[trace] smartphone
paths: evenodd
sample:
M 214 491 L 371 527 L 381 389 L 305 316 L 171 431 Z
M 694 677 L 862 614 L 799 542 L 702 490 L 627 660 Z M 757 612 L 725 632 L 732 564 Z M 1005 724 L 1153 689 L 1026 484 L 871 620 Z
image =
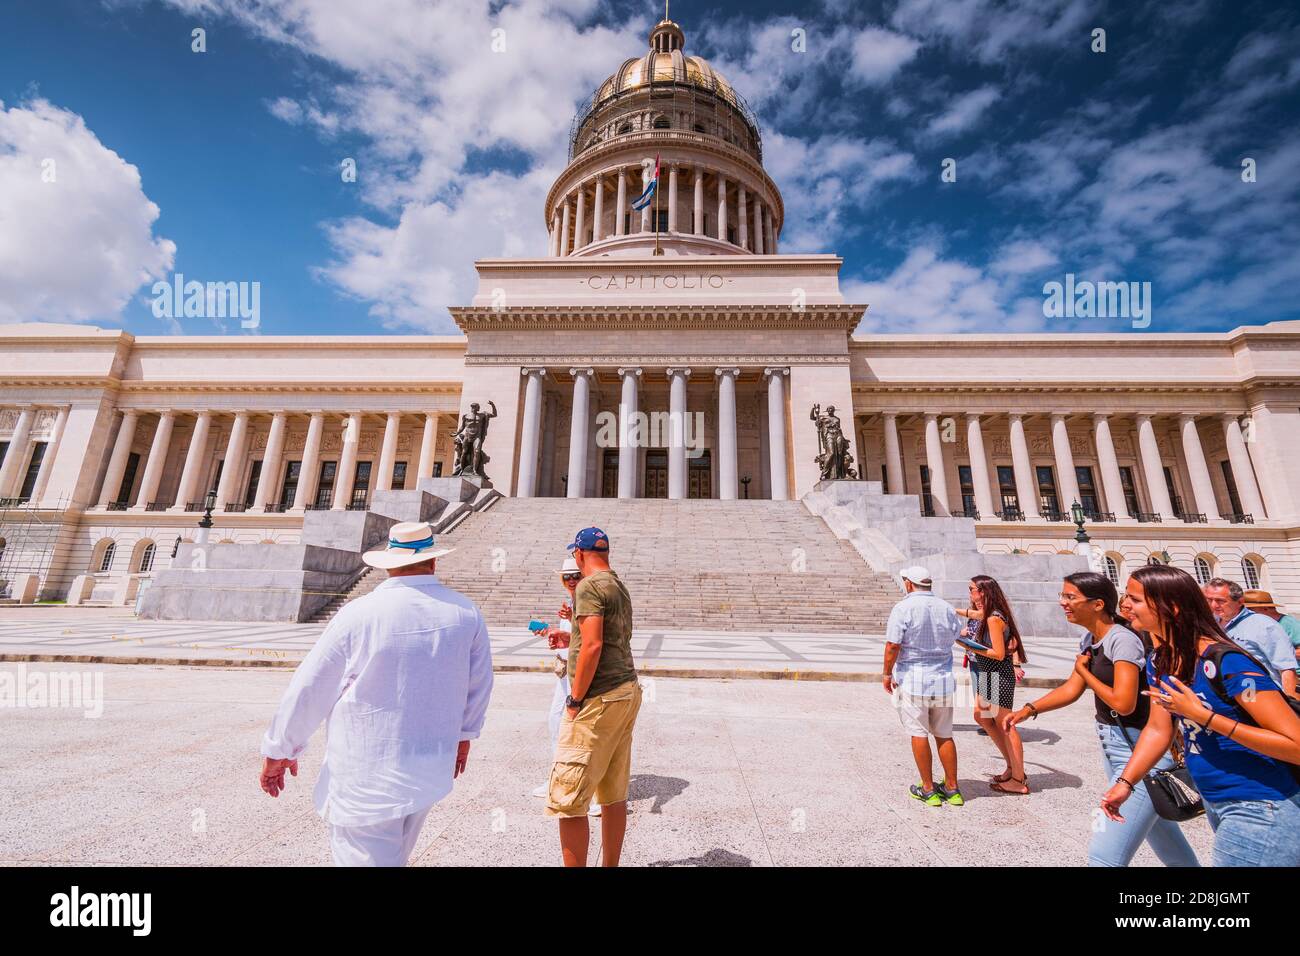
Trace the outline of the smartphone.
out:
M 537 633 L 545 630 L 550 626 L 546 623 L 535 619 L 530 621 L 528 627 L 530 632 Z

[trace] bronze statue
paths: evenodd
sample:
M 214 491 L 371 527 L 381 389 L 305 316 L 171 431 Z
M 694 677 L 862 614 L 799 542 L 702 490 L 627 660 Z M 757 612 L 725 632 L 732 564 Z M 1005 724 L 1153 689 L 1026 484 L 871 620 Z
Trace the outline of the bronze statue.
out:
M 820 404 L 814 404 L 809 417 L 817 426 L 820 452 L 815 461 L 819 467 L 822 480 L 841 479 L 857 479 L 857 472 L 853 465 L 853 457 L 849 451 L 849 444 L 843 433 L 840 420 L 835 413 L 835 406 L 828 406 L 825 413 L 822 413 Z
M 494 402 L 488 401 L 492 413 L 481 412 L 479 403 L 471 403 L 469 413 L 462 416 L 460 426 L 453 437 L 455 455 L 452 476 L 478 477 L 486 481 L 485 466 L 491 458 L 482 450 L 487 433 L 490 419 L 498 415 Z

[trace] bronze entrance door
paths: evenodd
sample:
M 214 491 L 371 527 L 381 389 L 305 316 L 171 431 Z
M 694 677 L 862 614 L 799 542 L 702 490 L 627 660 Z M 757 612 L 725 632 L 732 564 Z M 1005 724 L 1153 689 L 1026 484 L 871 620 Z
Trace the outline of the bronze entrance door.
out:
M 667 453 L 665 449 L 647 449 L 645 459 L 644 498 L 668 498 L 668 470 Z
M 603 454 L 602 465 L 601 498 L 618 498 L 618 461 L 619 453 L 618 449 L 605 449 Z
M 693 499 L 712 499 L 711 472 L 711 457 L 708 450 L 702 450 L 698 457 L 688 457 L 688 482 L 687 497 Z

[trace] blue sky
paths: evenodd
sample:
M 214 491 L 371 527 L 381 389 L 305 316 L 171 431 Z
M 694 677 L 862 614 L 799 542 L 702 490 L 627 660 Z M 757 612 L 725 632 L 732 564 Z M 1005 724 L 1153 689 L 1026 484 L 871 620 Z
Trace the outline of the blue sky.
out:
M 543 193 L 563 165 L 572 110 L 623 58 L 641 53 L 660 5 L 592 0 L 391 0 L 366 4 L 328 0 L 9 0 L 0 52 L 0 321 L 73 321 L 125 327 L 136 333 L 252 334 L 230 320 L 155 318 L 149 289 L 159 277 L 261 283 L 261 334 L 455 331 L 444 307 L 469 301 L 477 256 L 544 254 Z M 846 296 L 872 306 L 861 331 L 1133 330 L 1131 319 L 1044 318 L 1042 285 L 1074 272 L 1080 279 L 1152 283 L 1152 331 L 1219 329 L 1300 315 L 1300 8 L 1270 3 L 932 0 L 873 3 L 676 3 L 671 14 L 685 27 L 687 52 L 706 56 L 749 101 L 763 125 L 766 164 L 786 197 L 785 251 L 839 252 Z M 339 163 L 356 159 L 358 182 L 342 182 Z M 193 28 L 206 30 L 206 53 L 191 51 Z M 956 182 L 941 182 L 941 164 L 956 160 Z M 1092 52 L 1095 28 L 1105 29 L 1106 52 Z M 1255 160 L 1256 182 L 1242 182 L 1244 159 Z M 490 49 L 495 29 L 505 30 L 505 52 Z M 55 181 L 40 178 L 52 158 Z

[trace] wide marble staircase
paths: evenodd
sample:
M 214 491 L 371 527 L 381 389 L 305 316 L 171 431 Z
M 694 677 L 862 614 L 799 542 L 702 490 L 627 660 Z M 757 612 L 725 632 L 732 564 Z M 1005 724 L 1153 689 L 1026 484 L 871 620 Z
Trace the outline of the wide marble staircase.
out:
M 799 501 L 696 501 L 522 498 L 501 498 L 439 538 L 458 549 L 438 561 L 438 578 L 477 601 L 490 624 L 524 627 L 532 617 L 551 619 L 564 596 L 557 573 L 576 530 L 591 524 L 603 528 L 612 539 L 611 562 L 633 596 L 636 627 L 643 628 L 865 634 L 882 634 L 890 609 L 901 595 L 889 574 L 873 572 L 850 542 L 841 540 Z M 343 603 L 371 590 L 385 578 L 383 572 L 367 571 L 353 587 L 326 606 L 315 619 L 328 621 Z

